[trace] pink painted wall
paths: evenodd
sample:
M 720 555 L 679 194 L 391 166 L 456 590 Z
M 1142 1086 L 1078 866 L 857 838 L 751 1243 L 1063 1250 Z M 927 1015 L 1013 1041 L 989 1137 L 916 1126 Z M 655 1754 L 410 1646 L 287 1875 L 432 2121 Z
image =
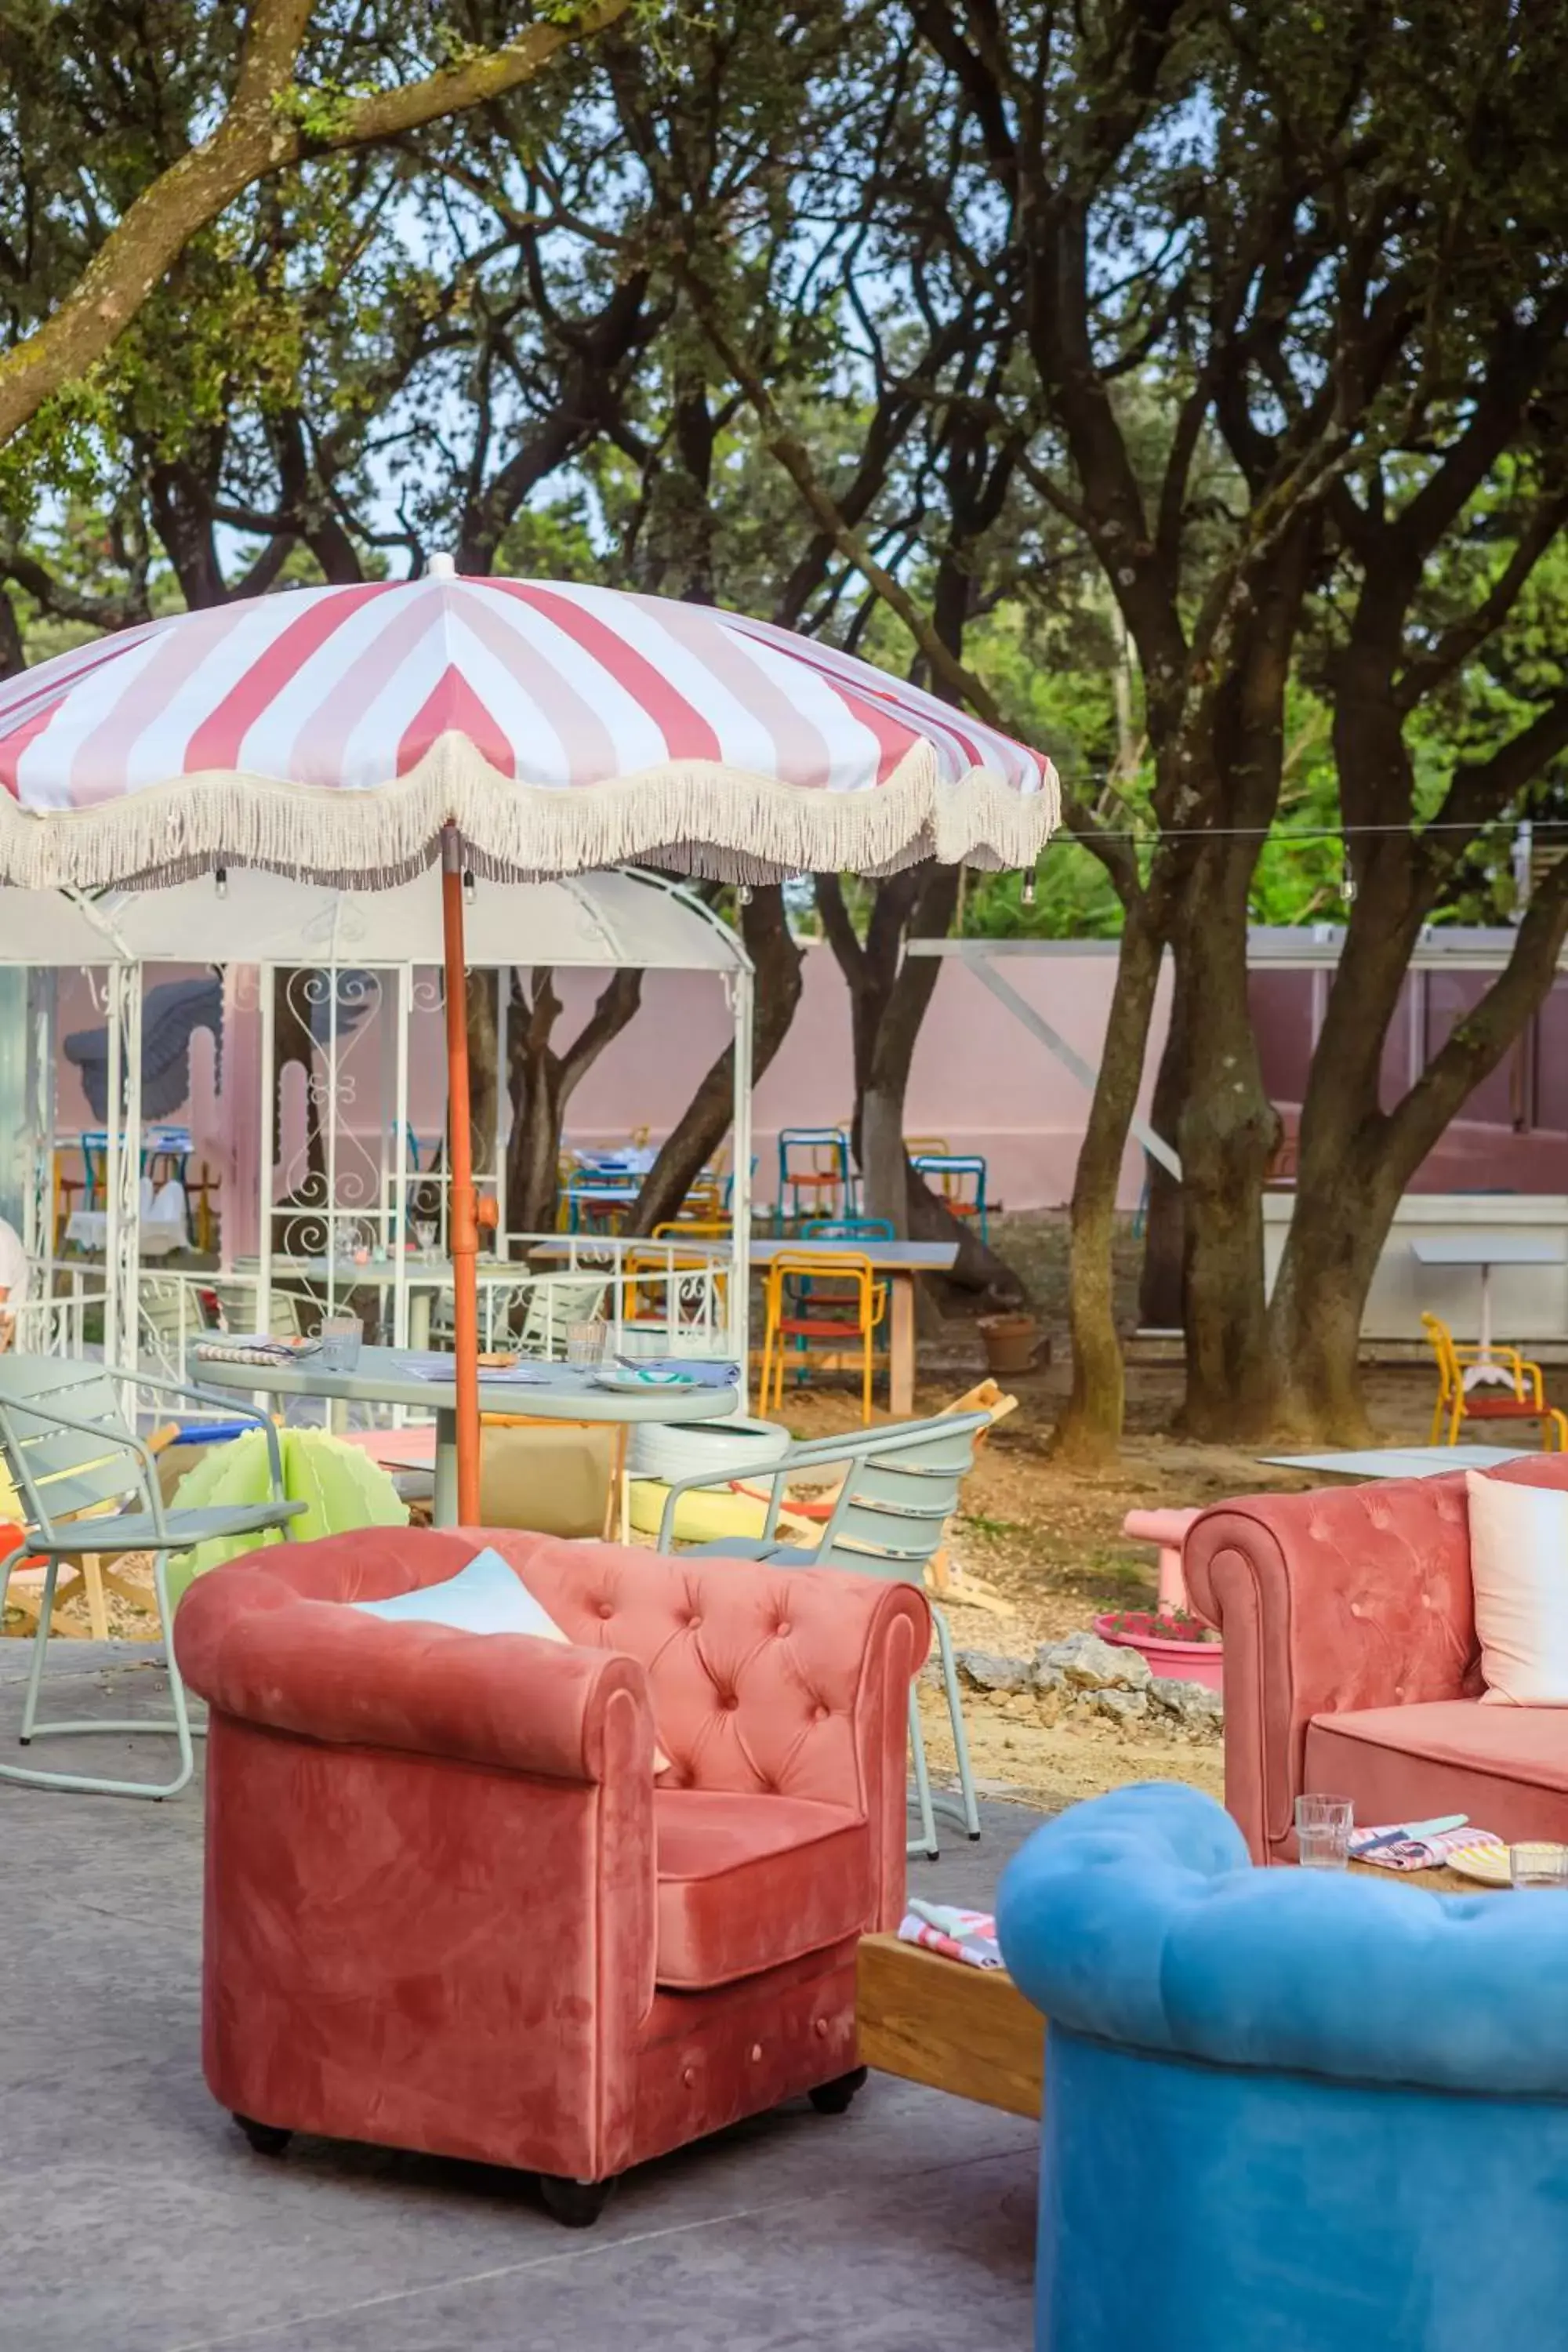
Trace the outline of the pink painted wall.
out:
M 908 1131 L 987 1156 L 990 1195 L 1014 1209 L 1058 1204 L 1068 1197 L 1088 1100 L 1079 1083 L 960 963 L 944 962 L 917 1048 L 909 1097 Z M 583 1080 L 569 1111 L 568 1138 L 585 1146 L 623 1140 L 635 1127 L 666 1133 L 731 1032 L 720 979 L 705 973 L 648 973 L 638 1015 Z M 771 1202 L 776 1188 L 776 1137 L 781 1127 L 833 1124 L 848 1118 L 854 1097 L 847 988 L 828 949 L 814 945 L 806 950 L 802 1000 L 783 1048 L 757 1090 L 753 1117 L 759 1198 Z M 226 1170 L 255 1151 L 255 1064 L 231 983 L 222 1093 L 214 1090 L 211 1046 L 200 1034 L 194 1043 L 190 1117 L 198 1155 Z M 1098 1059 L 1115 970 L 1111 956 L 1071 953 L 1005 960 L 1006 977 L 1092 1065 Z M 444 1056 L 438 1012 L 413 1014 L 410 1107 L 415 1129 L 426 1144 L 443 1123 Z M 354 1040 L 368 1131 L 380 1113 L 381 1041 L 372 1020 Z M 561 1031 L 569 1035 L 589 1011 L 604 975 L 561 971 L 556 980 L 566 1006 Z M 89 989 L 77 974 L 61 974 L 60 1034 L 98 1023 Z M 74 1067 L 61 1061 L 58 1124 L 63 1133 L 90 1123 Z M 1134 1146 L 1123 1163 L 1122 1204 L 1135 1205 L 1142 1181 L 1142 1153 Z M 1141 1107 L 1144 1113 L 1166 1022 L 1163 987 Z M 286 1100 L 281 1126 L 285 1145 L 302 1117 L 302 1106 Z M 185 977 L 184 967 L 166 966 L 158 978 Z

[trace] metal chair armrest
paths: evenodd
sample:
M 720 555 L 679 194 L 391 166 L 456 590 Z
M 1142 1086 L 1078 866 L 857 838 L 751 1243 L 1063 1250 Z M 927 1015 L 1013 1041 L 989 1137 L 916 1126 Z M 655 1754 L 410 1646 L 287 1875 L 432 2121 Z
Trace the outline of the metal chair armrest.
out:
M 256 1407 L 240 1402 L 231 1392 L 208 1390 L 139 1372 L 116 1374 L 142 1387 L 189 1401 L 221 1413 L 224 1419 L 241 1419 L 252 1422 L 263 1431 L 267 1443 L 274 1500 L 284 1500 L 280 1448 L 276 1425 L 271 1417 Z
M 679 1501 L 689 1491 L 728 1489 L 739 1480 L 767 1479 L 772 1482 L 772 1496 L 764 1527 L 764 1539 L 771 1536 L 776 1523 L 784 1482 L 798 1457 L 795 1451 L 781 1460 L 775 1456 L 728 1465 L 721 1473 L 695 1474 L 668 1485 L 656 1549 L 668 1557 Z

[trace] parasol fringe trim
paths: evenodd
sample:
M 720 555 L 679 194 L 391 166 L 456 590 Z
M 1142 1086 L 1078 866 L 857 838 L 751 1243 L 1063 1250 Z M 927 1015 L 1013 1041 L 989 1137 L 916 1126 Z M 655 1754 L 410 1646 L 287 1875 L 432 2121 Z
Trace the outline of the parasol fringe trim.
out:
M 625 864 L 659 866 L 724 881 L 764 883 L 815 870 L 881 875 L 926 859 L 1000 868 L 1031 866 L 1060 817 L 1059 782 L 1048 762 L 1038 790 L 1026 793 L 988 770 L 973 770 L 956 782 L 942 779 L 932 747 L 916 744 L 876 790 L 842 793 L 798 786 L 714 762 L 674 762 L 598 784 L 553 788 L 521 783 L 492 768 L 464 734 L 446 733 L 409 774 L 371 790 L 302 784 L 227 771 L 179 777 L 97 807 L 28 814 L 0 791 L 0 879 L 32 889 L 175 881 L 228 864 L 299 874 L 342 887 L 395 887 L 429 865 L 444 824 L 457 824 L 476 873 L 501 879 L 538 880 Z

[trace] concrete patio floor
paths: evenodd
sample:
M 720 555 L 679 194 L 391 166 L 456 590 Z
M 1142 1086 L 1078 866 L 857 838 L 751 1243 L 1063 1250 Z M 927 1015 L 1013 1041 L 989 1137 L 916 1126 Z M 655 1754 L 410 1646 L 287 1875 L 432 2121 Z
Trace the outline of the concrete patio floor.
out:
M 1029 2344 L 1037 2141 L 1032 2124 L 876 2074 L 845 2118 L 819 2117 L 803 2100 L 630 2175 L 594 2231 L 568 2233 L 542 2211 L 531 2180 L 479 2168 L 306 2139 L 273 2163 L 254 2156 L 205 2090 L 199 2069 L 200 1790 L 161 1805 L 44 1792 L 0 1782 L 0 1970 L 8 2023 L 0 2057 L 0 2227 L 12 2252 L 0 2289 L 0 2344 L 6 2352 L 205 2352 L 222 2346 L 288 2352 L 783 2352 L 844 2346 L 869 2352 L 1019 2352 Z M 145 1649 L 73 1642 L 50 1647 L 51 1712 L 156 1713 L 164 1682 Z M 938 1864 L 910 1863 L 911 1886 L 952 1901 L 988 1902 L 1002 1864 L 1038 1818 L 1019 1806 L 988 1803 L 980 1843 L 955 1839 Z M 161 1772 L 170 1742 L 50 1740 L 48 1762 Z M 0 1657 L 0 1743 L 9 1756 L 29 1645 L 6 1641 Z

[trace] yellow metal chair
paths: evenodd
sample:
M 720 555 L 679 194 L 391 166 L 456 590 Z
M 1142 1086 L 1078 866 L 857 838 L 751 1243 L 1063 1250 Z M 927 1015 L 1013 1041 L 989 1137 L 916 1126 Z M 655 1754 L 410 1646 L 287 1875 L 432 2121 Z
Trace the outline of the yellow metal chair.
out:
M 676 1278 L 684 1274 L 711 1275 L 712 1320 L 726 1321 L 728 1305 L 728 1268 L 715 1268 L 711 1253 L 672 1246 L 682 1242 L 729 1241 L 732 1236 L 732 1222 L 726 1218 L 682 1219 L 655 1225 L 645 1250 L 627 1249 L 625 1263 L 626 1284 L 622 1325 L 656 1324 L 672 1333 L 683 1321 L 701 1324 L 707 1313 L 708 1285 L 683 1285 Z M 637 1278 L 664 1303 L 645 1315 L 638 1305 Z
M 887 1308 L 887 1285 L 878 1280 L 868 1258 L 855 1255 L 803 1250 L 780 1253 L 768 1268 L 765 1287 L 765 1315 L 760 1411 L 782 1411 L 784 1371 L 791 1340 L 802 1349 L 858 1350 L 861 1360 L 862 1421 L 870 1424 L 876 1329 Z
M 1456 1444 L 1464 1423 L 1535 1420 L 1541 1430 L 1542 1450 L 1568 1451 L 1568 1416 L 1545 1402 L 1541 1368 L 1515 1349 L 1492 1347 L 1484 1352 L 1474 1343 L 1457 1342 L 1447 1326 L 1432 1314 L 1423 1313 L 1421 1320 L 1437 1364 L 1438 1383 L 1429 1442 Z M 1505 1369 L 1510 1384 L 1507 1389 L 1466 1391 L 1464 1370 L 1482 1361 Z

